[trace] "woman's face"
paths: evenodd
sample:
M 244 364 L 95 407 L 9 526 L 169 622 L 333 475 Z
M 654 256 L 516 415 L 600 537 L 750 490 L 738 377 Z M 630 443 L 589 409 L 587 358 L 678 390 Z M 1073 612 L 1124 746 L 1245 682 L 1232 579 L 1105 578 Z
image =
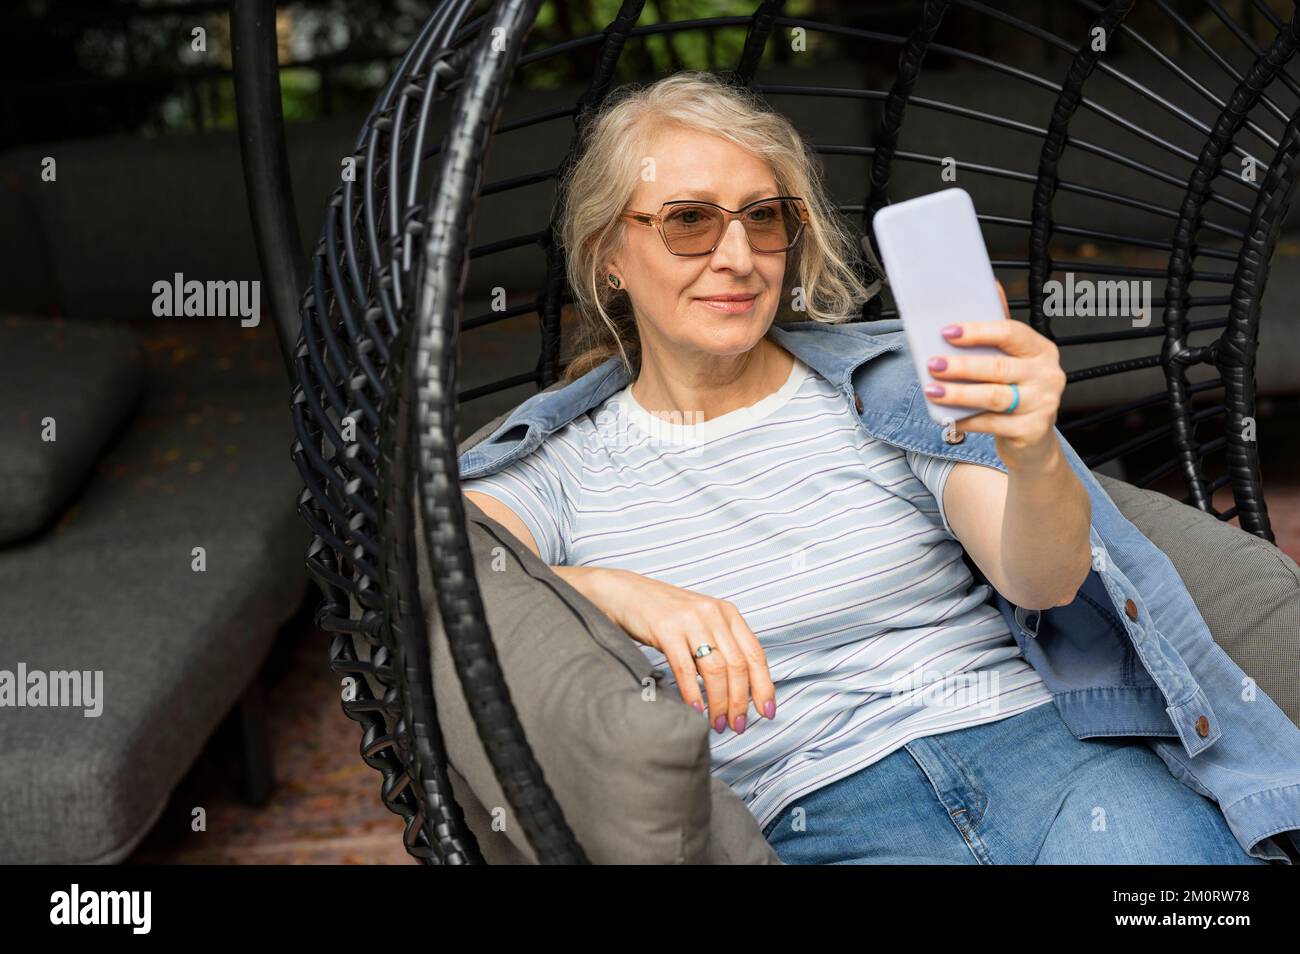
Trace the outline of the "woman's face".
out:
M 608 273 L 613 270 L 633 302 L 644 353 L 660 345 L 681 352 L 703 352 L 720 356 L 739 354 L 752 349 L 768 330 L 779 304 L 788 253 L 754 252 L 740 221 L 731 221 L 712 254 L 688 257 L 671 255 L 657 231 L 626 219 L 624 246 L 600 278 L 608 283 Z M 664 202 L 679 199 L 703 199 L 735 211 L 756 199 L 779 195 L 772 171 L 765 162 L 723 138 L 673 126 L 660 131 L 647 158 L 653 158 L 651 182 L 641 178 L 626 209 L 656 214 Z M 702 300 L 713 296 L 738 294 L 754 297 L 739 310 L 716 307 Z

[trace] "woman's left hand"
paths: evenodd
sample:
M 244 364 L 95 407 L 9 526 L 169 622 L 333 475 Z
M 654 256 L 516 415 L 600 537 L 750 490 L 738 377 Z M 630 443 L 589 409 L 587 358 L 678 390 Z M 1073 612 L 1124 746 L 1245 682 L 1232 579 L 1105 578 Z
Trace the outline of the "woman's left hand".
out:
M 953 345 L 994 345 L 1004 353 L 995 355 L 929 356 L 927 363 L 932 381 L 925 385 L 925 392 L 936 404 L 988 409 L 952 424 L 957 432 L 987 432 L 995 435 L 997 454 L 1008 467 L 1039 465 L 1061 451 L 1053 430 L 1066 381 L 1056 344 L 1023 322 L 1011 320 L 1003 285 L 997 283 L 1007 321 L 958 322 L 943 328 L 944 337 Z M 1014 402 L 1013 382 L 1019 389 L 1019 401 L 1011 413 L 1004 413 Z

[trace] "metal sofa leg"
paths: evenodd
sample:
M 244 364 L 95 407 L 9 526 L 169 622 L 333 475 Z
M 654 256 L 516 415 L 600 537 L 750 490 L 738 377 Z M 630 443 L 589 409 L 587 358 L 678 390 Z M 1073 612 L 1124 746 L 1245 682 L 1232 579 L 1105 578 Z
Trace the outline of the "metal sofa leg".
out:
M 274 788 L 274 778 L 265 705 L 265 694 L 260 671 L 253 679 L 236 707 L 239 737 L 239 758 L 242 777 L 241 784 L 242 797 L 246 803 L 255 806 L 265 805 L 269 800 Z

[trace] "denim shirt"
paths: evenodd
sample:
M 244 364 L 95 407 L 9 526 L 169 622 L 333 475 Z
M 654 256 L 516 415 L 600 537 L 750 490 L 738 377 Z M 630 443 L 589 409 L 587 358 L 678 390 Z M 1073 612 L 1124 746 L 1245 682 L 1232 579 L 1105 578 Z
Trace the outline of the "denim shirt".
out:
M 1125 518 L 1065 438 L 1056 430 L 1063 454 L 1090 495 L 1092 568 L 1071 604 L 1039 610 L 1017 607 L 989 584 L 995 600 L 1026 660 L 1039 672 L 1064 721 L 1076 737 L 1141 736 L 1182 783 L 1217 802 L 1238 842 L 1255 857 L 1291 863 L 1272 836 L 1288 837 L 1300 851 L 1300 728 L 1218 647 L 1170 559 Z M 955 461 L 982 464 L 1006 472 L 991 434 L 971 431 L 952 444 L 930 418 L 898 319 L 838 325 L 807 321 L 772 325 L 768 336 L 840 390 L 867 435 L 900 448 Z M 609 398 L 631 380 L 616 356 L 568 384 L 557 384 L 525 400 L 482 440 L 460 454 L 459 469 L 463 480 L 493 473 L 532 453 L 552 433 Z M 967 561 L 977 579 L 989 583 L 972 561 Z

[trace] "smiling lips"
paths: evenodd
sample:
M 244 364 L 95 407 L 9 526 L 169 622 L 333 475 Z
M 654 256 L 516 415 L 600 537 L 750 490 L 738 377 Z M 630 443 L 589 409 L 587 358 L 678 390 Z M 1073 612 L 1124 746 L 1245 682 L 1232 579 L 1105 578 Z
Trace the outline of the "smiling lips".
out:
M 739 313 L 749 310 L 756 300 L 756 295 L 752 294 L 747 295 L 741 294 L 727 294 L 696 299 L 702 304 L 714 310 L 726 313 Z

